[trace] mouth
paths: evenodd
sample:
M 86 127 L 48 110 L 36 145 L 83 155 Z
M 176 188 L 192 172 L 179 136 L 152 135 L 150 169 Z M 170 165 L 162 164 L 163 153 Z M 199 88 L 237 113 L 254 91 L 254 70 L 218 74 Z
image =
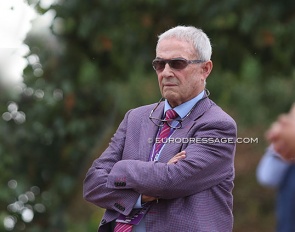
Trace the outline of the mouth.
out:
M 166 83 L 162 85 L 164 86 L 162 87 L 169 87 L 178 86 L 176 84 L 170 83 Z

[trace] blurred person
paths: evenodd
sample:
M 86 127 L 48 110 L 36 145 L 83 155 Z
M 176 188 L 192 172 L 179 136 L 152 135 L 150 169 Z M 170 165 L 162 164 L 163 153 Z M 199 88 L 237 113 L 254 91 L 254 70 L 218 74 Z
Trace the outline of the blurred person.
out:
M 257 169 L 257 178 L 259 183 L 265 186 L 277 189 L 276 209 L 277 225 L 277 232 L 295 232 L 295 222 L 294 218 L 295 212 L 295 159 L 295 106 L 294 104 L 289 113 L 280 115 L 278 119 L 274 122 L 266 133 L 266 137 L 271 144 L 262 158 Z
M 294 218 L 295 214 L 295 163 L 293 164 L 282 158 L 282 156 L 275 151 L 272 145 L 267 148 L 265 153 L 260 161 L 258 165 L 256 174 L 258 182 L 263 186 L 277 190 L 276 203 L 276 213 L 277 225 L 276 232 L 295 232 L 295 222 Z
M 178 26 L 165 32 L 159 36 L 156 48 L 156 57 L 153 61 L 152 65 L 157 75 L 160 90 L 163 98 L 157 103 L 136 108 L 128 111 L 113 137 L 107 149 L 93 163 L 86 175 L 83 188 L 83 195 L 86 200 L 106 210 L 99 227 L 98 232 L 114 231 L 165 232 L 177 231 L 213 232 L 230 232 L 233 228 L 233 193 L 235 143 L 218 142 L 219 139 L 236 139 L 236 122 L 209 98 L 209 92 L 205 88 L 206 79 L 211 72 L 213 65 L 211 59 L 212 48 L 208 37 L 202 30 L 191 26 Z M 217 142 L 209 142 L 208 138 L 215 139 Z

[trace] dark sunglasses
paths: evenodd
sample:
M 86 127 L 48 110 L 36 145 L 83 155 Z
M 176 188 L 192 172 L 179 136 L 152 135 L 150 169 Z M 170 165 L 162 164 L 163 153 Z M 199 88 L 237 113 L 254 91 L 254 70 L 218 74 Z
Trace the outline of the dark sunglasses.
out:
M 169 64 L 170 68 L 178 70 L 181 70 L 185 68 L 190 64 L 194 64 L 206 62 L 203 60 L 187 60 L 183 58 L 176 58 L 174 59 L 155 59 L 152 61 L 152 65 L 154 69 L 154 70 L 159 71 L 165 70 L 164 69 L 167 63 Z

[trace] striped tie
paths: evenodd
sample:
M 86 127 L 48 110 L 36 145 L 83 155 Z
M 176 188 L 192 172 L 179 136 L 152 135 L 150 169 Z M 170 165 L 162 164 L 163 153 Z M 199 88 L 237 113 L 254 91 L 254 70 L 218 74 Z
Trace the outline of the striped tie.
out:
M 156 145 L 154 153 L 155 156 L 158 153 L 163 145 L 163 141 L 164 143 L 166 138 L 167 139 L 169 137 L 171 128 L 170 127 L 167 123 L 164 123 L 164 124 L 158 137 L 158 141 L 159 141 Z M 177 117 L 179 115 L 172 109 L 170 109 L 166 111 L 166 113 L 165 120 L 170 121 L 171 121 Z
M 117 222 L 115 229 L 114 227 L 114 232 L 131 232 L 132 230 L 133 225 L 132 224 L 128 224 Z

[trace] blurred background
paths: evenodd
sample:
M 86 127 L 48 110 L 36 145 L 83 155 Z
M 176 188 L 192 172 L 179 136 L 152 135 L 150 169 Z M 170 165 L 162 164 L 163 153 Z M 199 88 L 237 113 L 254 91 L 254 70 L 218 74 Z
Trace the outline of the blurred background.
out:
M 234 193 L 234 232 L 272 232 L 275 227 L 275 190 L 267 189 L 257 183 L 255 173 L 257 165 L 268 144 L 264 138 L 265 131 L 280 113 L 287 112 L 294 100 L 295 61 L 295 3 L 290 0 L 210 0 L 169 0 L 87 0 L 41 0 L 1 0 L 0 7 L 0 160 L 0 231 L 61 232 L 96 231 L 103 211 L 82 199 L 82 182 L 89 167 L 107 146 L 111 137 L 128 109 L 158 101 L 160 97 L 156 76 L 150 63 L 154 59 L 157 35 L 172 27 L 179 25 L 191 25 L 202 28 L 210 37 L 213 47 L 213 72 L 207 80 L 207 87 L 211 93 L 211 98 L 235 119 L 238 125 L 238 136 L 245 141 L 238 145 L 235 159 L 236 175 Z M 249 142 L 248 138 L 253 138 L 255 142 Z

